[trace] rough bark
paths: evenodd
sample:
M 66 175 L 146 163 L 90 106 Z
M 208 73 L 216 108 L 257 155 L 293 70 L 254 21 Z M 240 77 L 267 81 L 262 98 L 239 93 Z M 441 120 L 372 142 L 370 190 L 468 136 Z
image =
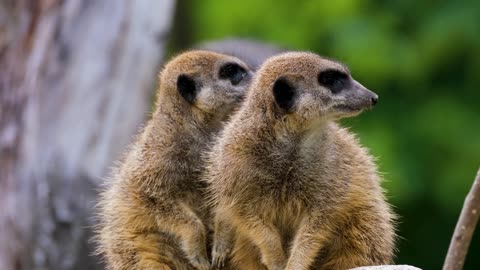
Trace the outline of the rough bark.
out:
M 173 13 L 174 0 L 151 1 L 147 0 L 0 0 L 0 206 L 0 269 L 93 269 L 97 265 L 95 258 L 89 257 L 91 249 L 87 241 L 96 191 L 112 165 L 144 120 L 149 109 L 151 93 L 163 53 Z
M 473 234 L 475 230 L 480 214 L 480 169 L 479 169 L 470 191 L 466 198 L 452 238 L 447 254 L 443 268 L 443 270 L 461 270 L 463 267 Z

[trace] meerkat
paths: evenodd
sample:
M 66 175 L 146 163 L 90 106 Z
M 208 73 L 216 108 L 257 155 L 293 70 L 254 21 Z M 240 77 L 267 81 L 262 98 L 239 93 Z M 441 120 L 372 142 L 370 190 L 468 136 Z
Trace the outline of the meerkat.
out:
M 276 270 L 327 269 L 342 270 L 360 266 L 391 263 L 394 253 L 394 215 L 385 197 L 373 159 L 352 133 L 338 125 L 335 121 L 341 118 L 354 116 L 377 104 L 378 96 L 353 79 L 344 65 L 308 52 L 288 52 L 268 59 L 257 72 L 249 90 L 245 101 L 219 135 L 207 158 L 208 162 L 204 180 L 208 182 L 212 205 L 215 216 L 215 231 L 212 252 L 212 263 L 219 268 L 228 257 L 236 269 L 263 269 Z
M 169 62 L 160 73 L 156 104 L 152 116 L 110 179 L 98 205 L 99 217 L 98 233 L 99 251 L 105 258 L 108 269 L 209 269 L 210 263 L 207 254 L 208 212 L 204 206 L 205 198 L 205 183 L 199 179 L 203 168 L 202 152 L 210 142 L 215 133 L 221 129 L 223 123 L 243 99 L 252 76 L 251 72 L 245 63 L 234 57 L 208 51 L 191 51 L 179 55 Z

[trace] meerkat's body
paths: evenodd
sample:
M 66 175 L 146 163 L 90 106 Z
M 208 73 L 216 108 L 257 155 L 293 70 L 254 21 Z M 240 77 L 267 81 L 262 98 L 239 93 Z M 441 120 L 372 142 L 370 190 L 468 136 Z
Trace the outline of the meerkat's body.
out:
M 385 200 L 375 165 L 367 150 L 361 146 L 353 135 L 336 124 L 334 120 L 343 117 L 355 115 L 376 102 L 376 96 L 351 78 L 344 66 L 309 53 L 287 53 L 267 60 L 257 73 L 245 102 L 224 129 L 210 153 L 206 179 L 209 183 L 215 209 L 215 236 L 213 248 L 213 262 L 219 265 L 230 252 L 232 265 L 239 269 L 286 269 L 290 270 L 313 269 L 346 269 L 366 265 L 385 264 L 392 261 L 394 246 L 393 214 Z M 232 232 L 237 238 L 232 248 Z
M 169 62 L 161 73 L 156 108 L 151 119 L 111 178 L 99 204 L 99 252 L 104 255 L 109 269 L 208 269 L 210 264 L 206 252 L 209 214 L 205 207 L 205 184 L 198 179 L 203 169 L 201 155 L 214 134 L 219 131 L 223 122 L 244 96 L 250 76 L 245 64 L 236 58 L 216 53 L 200 51 L 192 51 L 180 55 Z

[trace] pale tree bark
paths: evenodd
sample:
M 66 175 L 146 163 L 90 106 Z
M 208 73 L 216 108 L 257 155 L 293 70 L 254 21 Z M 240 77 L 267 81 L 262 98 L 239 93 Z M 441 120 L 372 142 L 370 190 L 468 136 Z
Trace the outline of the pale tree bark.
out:
M 156 74 L 160 66 L 173 14 L 175 0 L 0 0 L 0 233 L 0 269 L 91 269 L 98 267 L 88 240 L 96 191 L 112 164 L 119 156 L 143 122 L 149 109 Z

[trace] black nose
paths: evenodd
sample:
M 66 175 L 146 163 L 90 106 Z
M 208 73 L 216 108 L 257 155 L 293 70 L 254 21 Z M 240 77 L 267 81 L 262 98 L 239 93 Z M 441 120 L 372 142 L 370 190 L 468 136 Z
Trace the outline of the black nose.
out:
M 378 101 L 378 96 L 374 97 L 371 98 L 372 106 L 376 105 Z

